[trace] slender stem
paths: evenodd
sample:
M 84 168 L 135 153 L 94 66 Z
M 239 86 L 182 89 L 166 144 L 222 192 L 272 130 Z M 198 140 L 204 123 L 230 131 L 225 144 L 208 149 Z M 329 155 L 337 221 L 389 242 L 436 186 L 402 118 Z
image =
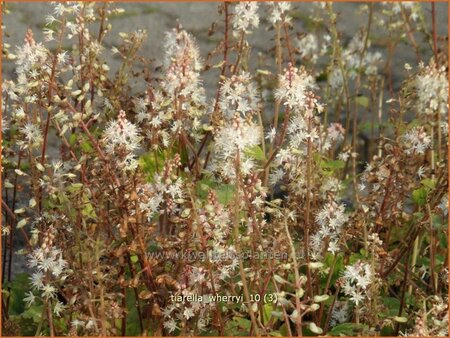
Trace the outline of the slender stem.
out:
M 236 188 L 235 201 L 234 220 L 233 224 L 234 230 L 235 243 L 237 254 L 239 258 L 239 268 L 244 294 L 247 309 L 252 322 L 252 326 L 255 332 L 256 336 L 260 336 L 258 324 L 256 320 L 255 313 L 253 312 L 252 305 L 250 301 L 250 296 L 247 282 L 247 278 L 242 258 L 240 240 L 239 227 L 240 201 L 240 156 L 239 149 L 237 149 L 236 162 Z
M 293 241 L 288 227 L 286 214 L 284 217 L 284 226 L 286 234 L 291 251 L 291 258 L 293 261 L 294 267 L 295 287 L 295 296 L 297 316 L 295 323 L 296 324 L 297 336 L 303 336 L 302 327 L 302 318 L 300 298 L 297 294 L 302 287 L 301 283 L 301 279 L 299 273 L 299 265 L 297 259 L 297 255 Z M 286 323 L 289 325 L 289 322 Z

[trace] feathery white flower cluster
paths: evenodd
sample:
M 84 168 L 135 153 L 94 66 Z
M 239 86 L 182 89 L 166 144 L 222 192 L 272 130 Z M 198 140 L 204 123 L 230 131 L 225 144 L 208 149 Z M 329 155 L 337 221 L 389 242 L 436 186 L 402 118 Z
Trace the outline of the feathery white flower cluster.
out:
M 278 23 L 290 23 L 291 21 L 291 17 L 287 15 L 287 12 L 291 10 L 291 2 L 283 1 L 271 1 L 266 3 L 269 7 L 269 11 L 270 13 L 268 17 L 270 22 L 274 25 Z
M 209 299 L 214 289 L 216 293 L 222 290 L 223 282 L 234 277 L 235 271 L 238 265 L 237 255 L 234 246 L 229 244 L 232 226 L 229 211 L 218 202 L 216 194 L 213 190 L 210 190 L 204 207 L 198 208 L 198 217 L 194 222 L 193 227 L 200 233 L 202 238 L 209 238 L 211 242 L 206 249 L 206 257 L 213 265 L 215 271 L 210 274 L 206 269 L 188 263 L 184 265 L 184 270 L 179 280 L 175 284 L 177 289 L 174 296 L 181 296 L 185 297 L 194 295 L 202 297 L 202 301 L 180 302 L 170 302 L 163 310 L 163 314 L 165 319 L 164 326 L 169 332 L 175 331 L 178 327 L 175 323 L 185 321 L 196 321 L 197 326 L 200 331 L 204 330 L 210 321 L 210 312 L 215 309 L 216 304 Z M 190 243 L 195 247 L 202 247 L 201 238 L 196 238 L 194 243 Z M 211 278 L 213 278 L 214 286 L 213 286 Z
M 327 131 L 329 140 L 332 142 L 339 142 L 343 140 L 344 138 L 345 130 L 342 125 L 343 124 L 337 123 L 331 123 L 328 128 Z
M 242 117 L 246 117 L 247 114 L 251 114 L 258 110 L 259 99 L 256 87 L 249 73 L 243 71 L 241 74 L 232 76 L 224 81 L 220 91 L 220 97 L 219 106 L 227 120 L 231 119 L 234 115 L 235 112 L 240 113 Z
M 275 91 L 275 97 L 291 110 L 286 109 L 290 116 L 289 122 L 287 127 L 288 145 L 287 149 L 281 149 L 276 155 L 274 163 L 278 168 L 275 172 L 270 174 L 270 181 L 274 183 L 276 178 L 281 179 L 285 173 L 289 173 L 287 179 L 290 183 L 290 191 L 295 195 L 300 196 L 304 196 L 306 192 L 306 182 L 304 173 L 306 169 L 306 163 L 305 159 L 308 151 L 308 145 L 311 145 L 313 149 L 322 149 L 322 136 L 324 131 L 319 119 L 318 114 L 324 110 L 324 106 L 319 101 L 319 97 L 314 94 L 310 89 L 314 87 L 314 78 L 303 69 L 298 69 L 289 64 L 288 68 L 279 78 L 279 86 Z
M 162 80 L 161 84 L 162 88 L 162 93 L 158 90 L 153 91 L 154 98 L 152 98 L 151 107 L 151 114 L 152 130 L 156 132 L 162 139 L 164 147 L 168 145 L 172 136 L 178 135 L 183 132 L 198 140 L 200 137 L 201 127 L 201 120 L 204 116 L 205 112 L 205 92 L 200 75 L 202 64 L 200 57 L 199 51 L 193 36 L 179 27 L 167 33 L 164 46 L 166 52 L 164 61 L 165 71 L 165 76 Z M 159 127 L 153 127 L 164 122 L 168 122 Z
M 360 33 L 355 35 L 348 45 L 346 49 L 343 50 L 342 54 L 343 66 L 343 70 L 339 67 L 333 67 L 330 69 L 329 80 L 330 86 L 334 89 L 341 89 L 344 83 L 344 77 L 341 71 L 344 71 L 348 80 L 355 80 L 360 70 L 362 70 L 362 73 L 368 76 L 375 76 L 378 72 L 378 67 L 382 61 L 382 54 L 379 52 L 373 52 L 369 50 L 371 44 L 369 39 L 365 51 L 364 46 L 365 38 L 362 31 Z M 361 60 L 361 54 L 364 52 L 363 58 Z
M 315 217 L 316 222 L 319 226 L 318 231 L 311 236 L 311 247 L 312 251 L 311 258 L 315 260 L 320 260 L 325 249 L 335 255 L 339 250 L 339 245 L 338 243 L 343 229 L 348 220 L 348 216 L 345 212 L 345 205 L 333 201 L 326 203 Z
M 233 28 L 238 31 L 242 31 L 246 33 L 251 33 L 251 28 L 257 28 L 259 24 L 259 16 L 257 12 L 259 5 L 257 2 L 240 2 L 234 7 L 234 11 L 232 21 Z
M 32 289 L 37 290 L 40 294 L 40 298 L 49 302 L 49 306 L 54 305 L 53 311 L 56 316 L 59 316 L 65 306 L 56 299 L 58 284 L 64 282 L 72 271 L 68 269 L 68 263 L 63 257 L 62 250 L 55 246 L 55 229 L 51 224 L 43 234 L 42 244 L 34 249 L 28 256 L 28 266 L 36 271 L 32 273 L 30 278 Z M 35 303 L 37 297 L 31 291 L 26 294 L 24 301 L 28 307 Z M 32 230 L 33 236 L 32 241 L 37 241 L 37 236 L 41 233 L 35 226 Z M 44 215 L 35 222 L 46 222 L 51 220 L 48 215 Z
M 415 316 L 415 324 L 412 330 L 408 330 L 402 334 L 403 336 L 422 337 L 427 337 L 431 336 L 440 337 L 448 337 L 448 331 L 449 327 L 448 318 L 448 299 L 437 295 L 426 298 L 429 300 L 424 303 L 424 308 L 417 312 Z
M 358 306 L 362 302 L 368 297 L 367 291 L 369 287 L 373 281 L 373 274 L 371 268 L 369 264 L 359 261 L 352 265 L 346 266 L 343 276 L 343 283 L 342 288 L 345 294 L 351 298 L 349 299 Z
M 159 149 L 161 146 L 165 148 L 169 147 L 172 133 L 173 134 L 179 133 L 180 121 L 173 121 L 174 110 L 163 93 L 159 90 L 154 90 L 152 93 L 152 100 L 140 98 L 135 101 L 136 120 L 141 126 L 143 130 L 143 134 L 155 150 Z M 191 131 L 194 132 L 199 124 L 194 117 Z
M 446 117 L 448 110 L 448 79 L 445 67 L 437 70 L 434 64 L 424 67 L 422 63 L 421 69 L 416 79 L 416 83 L 418 98 L 418 106 L 417 108 L 419 113 L 428 115 L 430 114 L 439 113 Z
M 205 97 L 204 89 L 200 77 L 200 71 L 202 67 L 199 51 L 193 36 L 188 33 L 180 27 L 166 33 L 166 37 L 164 45 L 165 55 L 164 65 L 166 70 L 166 75 L 162 82 L 162 86 L 172 101 L 183 98 L 183 103 L 178 102 L 183 110 L 188 111 L 190 107 L 186 105 L 193 103 L 197 105 L 204 103 Z
M 180 157 L 177 153 L 174 158 L 165 163 L 162 174 L 156 173 L 153 178 L 153 182 L 142 185 L 137 188 L 140 206 L 141 210 L 145 213 L 149 222 L 156 213 L 165 214 L 171 214 L 179 211 L 178 202 L 183 196 L 183 181 L 181 177 L 177 177 L 173 174 L 175 170 L 180 167 L 181 163 Z
M 16 70 L 18 77 L 18 84 L 25 85 L 27 81 L 33 78 L 38 76 L 38 72 L 43 69 L 47 71 L 51 71 L 51 68 L 45 63 L 48 59 L 48 50 L 44 47 L 42 43 L 36 43 L 33 36 L 33 32 L 29 29 L 26 34 L 23 46 L 17 46 L 15 65 L 16 63 Z M 36 65 L 40 65 L 42 67 L 36 67 Z
M 336 301 L 331 314 L 330 326 L 332 327 L 337 325 L 348 321 L 350 316 L 350 309 L 349 302 L 347 301 Z
M 104 133 L 104 138 L 103 138 L 106 148 L 106 152 L 110 155 L 118 157 L 120 168 L 125 171 L 137 169 L 136 168 L 138 164 L 136 158 L 135 152 L 139 149 L 141 137 L 139 134 L 139 130 L 134 124 L 127 120 L 125 112 L 121 110 L 116 121 L 110 121 Z
M 284 73 L 279 75 L 279 84 L 274 94 L 276 99 L 284 102 L 284 104 L 292 110 L 301 109 L 305 108 L 306 104 L 306 92 L 314 86 L 314 78 L 303 69 L 299 69 L 290 64 L 289 64 L 288 68 L 284 70 Z
M 30 147 L 38 147 L 42 144 L 43 140 L 43 137 L 41 129 L 35 124 L 31 122 L 27 122 L 18 130 L 24 135 L 25 139 Z
M 420 4 L 419 4 L 414 1 L 403 1 L 401 2 L 382 2 L 382 5 L 386 7 L 391 9 L 394 14 L 398 15 L 402 15 L 402 11 L 404 11 L 407 17 L 413 21 L 416 21 L 419 17 L 421 9 L 421 8 Z
M 406 149 L 405 152 L 408 154 L 424 154 L 426 150 L 430 148 L 432 140 L 430 136 L 425 131 L 424 127 L 415 127 L 403 135 L 402 140 Z
M 311 33 L 310 33 L 303 36 L 298 40 L 297 47 L 298 48 L 300 57 L 304 60 L 310 61 L 315 63 L 316 62 L 318 58 L 319 46 L 318 40 L 315 34 Z
M 219 172 L 225 177 L 231 179 L 236 177 L 236 162 L 238 151 L 240 158 L 240 170 L 243 175 L 249 174 L 254 166 L 254 162 L 250 157 L 245 155 L 245 150 L 261 144 L 261 128 L 252 122 L 247 121 L 241 118 L 237 112 L 233 118 L 229 123 L 218 130 L 215 136 L 215 144 L 214 149 L 215 157 L 210 166 L 210 170 Z

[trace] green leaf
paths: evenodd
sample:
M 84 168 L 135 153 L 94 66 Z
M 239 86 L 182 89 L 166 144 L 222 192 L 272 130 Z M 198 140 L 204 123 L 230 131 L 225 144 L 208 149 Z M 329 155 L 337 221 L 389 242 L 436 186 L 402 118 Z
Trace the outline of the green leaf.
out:
M 412 198 L 414 202 L 415 203 L 419 206 L 421 206 L 426 205 L 428 192 L 426 188 L 420 188 L 415 190 L 414 190 L 412 194 Z
M 235 187 L 234 185 L 226 184 L 221 184 L 216 190 L 217 194 L 217 198 L 220 203 L 224 205 L 228 204 L 234 197 L 235 193 Z
M 251 321 L 248 319 L 240 317 L 234 316 L 232 320 L 231 320 L 227 323 L 225 335 L 228 336 L 247 336 L 251 326 Z
M 289 323 L 284 323 L 280 326 L 279 330 L 280 334 L 284 337 L 285 337 L 289 336 L 289 332 L 287 328 L 287 325 L 289 325 Z
M 196 187 L 196 194 L 202 199 L 206 199 L 209 189 L 213 188 L 215 185 L 214 181 L 207 177 L 206 177 L 201 180 L 197 182 Z
M 436 189 L 435 188 L 436 184 L 436 180 L 431 179 L 427 178 L 425 180 L 424 178 L 421 182 L 424 187 L 429 189 L 430 190 Z
M 394 316 L 398 314 L 400 306 L 400 302 L 397 298 L 391 297 L 382 297 L 382 301 L 385 306 L 388 310 L 389 311 L 385 314 L 382 314 L 386 317 L 390 316 Z
M 29 275 L 25 273 L 18 273 L 10 283 L 5 283 L 7 284 L 2 287 L 11 286 L 10 295 L 11 295 L 10 302 L 10 314 L 14 314 L 21 315 L 25 310 L 25 303 L 22 301 L 25 297 L 25 293 L 31 289 L 30 284 Z
M 137 263 L 138 262 L 138 258 L 137 255 L 132 255 L 130 258 L 132 263 Z
M 273 306 L 273 305 L 269 303 L 268 303 L 264 305 L 263 315 L 264 323 L 270 322 L 269 321 L 272 316 Z
M 73 133 L 75 134 L 71 134 L 69 138 L 69 144 L 72 146 L 74 146 L 77 140 L 77 134 Z
M 244 151 L 245 154 L 250 157 L 256 160 L 261 161 L 266 161 L 266 157 L 261 147 L 257 145 L 255 145 L 255 146 L 247 148 Z
M 85 141 L 81 142 L 80 147 L 84 152 L 89 153 L 93 152 L 94 150 L 92 146 L 92 145 L 89 140 L 83 140 Z
M 160 170 L 163 166 L 164 162 L 166 158 L 165 153 L 162 151 L 150 152 L 144 154 L 140 156 L 138 161 L 139 165 L 143 171 L 147 174 L 147 179 L 150 183 L 154 178 L 154 174 Z
M 330 330 L 327 334 L 333 336 L 355 336 L 356 333 L 358 333 L 362 332 L 368 328 L 368 326 L 363 324 L 349 323 L 343 323 L 337 325 Z
M 31 319 L 34 321 L 32 322 L 38 323 L 41 321 L 42 317 L 42 313 L 43 305 L 36 305 L 32 306 L 24 312 L 23 311 L 22 317 L 24 318 Z
M 369 106 L 369 101 L 368 97 L 364 96 L 358 96 L 355 98 L 355 102 L 359 105 L 366 108 Z
M 136 302 L 137 300 L 133 291 L 134 290 L 128 289 L 126 292 L 126 300 L 128 312 L 127 318 L 126 333 L 127 336 L 137 336 L 141 334 L 142 333 L 140 328 L 139 319 L 139 315 L 136 306 Z
M 233 321 L 237 323 L 237 326 L 246 330 L 249 330 L 251 326 L 251 321 L 248 319 L 240 317 L 235 317 L 237 316 L 233 317 Z
M 87 202 L 82 210 L 81 214 L 87 218 L 97 219 L 96 218 L 96 213 L 94 208 L 92 204 Z
M 334 170 L 343 169 L 345 166 L 345 162 L 341 160 L 334 160 L 330 161 L 322 161 L 320 164 L 321 168 L 323 169 Z
M 73 193 L 74 193 L 80 190 L 83 186 L 83 184 L 81 183 L 72 183 L 67 189 L 68 192 Z

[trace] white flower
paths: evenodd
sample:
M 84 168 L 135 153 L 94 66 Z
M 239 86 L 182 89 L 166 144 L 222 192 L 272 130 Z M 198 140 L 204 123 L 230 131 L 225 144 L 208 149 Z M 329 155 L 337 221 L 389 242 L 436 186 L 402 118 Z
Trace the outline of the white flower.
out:
M 317 39 L 317 37 L 313 34 L 309 33 L 299 39 L 297 46 L 299 51 L 299 54 L 302 59 L 310 60 L 310 61 L 314 62 L 316 61 L 318 56 L 319 46 Z
M 335 305 L 332 312 L 331 321 L 331 325 L 334 326 L 334 325 L 346 322 L 349 318 L 349 309 L 348 302 L 336 301 Z
M 350 299 L 351 300 L 357 305 L 365 299 L 365 297 L 362 293 L 354 291 L 355 292 L 352 292 Z
M 26 306 L 29 307 L 33 304 L 35 303 L 35 299 L 36 299 L 35 295 L 30 291 L 25 293 L 27 294 L 25 295 L 27 295 L 23 300 L 25 303 L 26 301 Z
M 242 31 L 246 33 L 250 33 L 252 28 L 257 28 L 259 24 L 259 17 L 257 12 L 259 5 L 257 2 L 241 2 L 236 5 L 234 9 L 234 13 L 232 21 L 233 28 L 236 30 Z
M 165 321 L 163 325 L 164 325 L 164 329 L 165 327 L 169 332 L 170 333 L 174 331 L 178 328 L 176 324 L 175 320 L 171 319 L 169 319 Z
M 267 2 L 270 11 L 269 20 L 273 25 L 277 24 L 279 22 L 289 23 L 292 19 L 287 15 L 286 11 L 287 13 L 291 8 L 291 2 L 283 1 L 274 1 L 272 2 Z
M 175 29 L 167 33 L 164 46 L 166 53 L 164 61 L 166 72 L 165 76 L 162 82 L 162 86 L 169 96 L 173 101 L 175 95 L 184 97 L 184 101 L 183 110 L 190 112 L 190 107 L 191 103 L 197 105 L 205 103 L 205 93 L 199 73 L 202 68 L 202 64 L 199 51 L 193 36 L 188 33 L 185 30 Z
M 444 68 L 440 69 L 436 69 L 435 65 L 432 64 L 422 69 L 416 79 L 416 83 L 418 98 L 418 112 L 421 114 L 432 114 L 436 112 L 446 115 L 448 111 L 448 75 Z
M 140 147 L 141 136 L 139 134 L 140 130 L 132 123 L 127 120 L 124 111 L 120 111 L 118 119 L 110 122 L 105 131 L 103 140 L 106 146 L 106 152 L 111 155 L 118 155 L 121 160 L 120 164 L 123 170 L 134 170 L 137 166 L 137 162 L 135 159 L 135 153 Z
M 215 145 L 214 150 L 216 155 L 212 163 L 212 168 L 223 173 L 223 175 L 229 178 L 235 178 L 236 159 L 237 153 L 239 150 L 241 170 L 245 173 L 249 173 L 254 166 L 254 162 L 246 156 L 244 150 L 260 144 L 261 140 L 261 131 L 259 126 L 244 120 L 236 113 L 233 119 L 233 123 L 226 125 L 219 129 L 215 137 Z
M 1 121 L 1 126 L 2 124 L 1 131 L 2 133 L 6 132 L 9 128 L 9 124 L 4 115 L 5 114 L 2 114 Z
M 419 168 L 417 172 L 417 175 L 419 179 L 423 178 L 425 174 L 426 168 L 423 166 L 419 167 Z
M 194 316 L 195 315 L 193 309 L 190 307 L 186 307 L 184 310 L 183 314 L 186 319 L 188 320 Z
M 53 309 L 54 314 L 58 317 L 60 317 L 62 312 L 65 310 L 66 306 L 60 302 L 58 301 L 57 301 Z
M 232 76 L 224 81 L 220 91 L 220 97 L 219 106 L 227 119 L 231 119 L 236 111 L 244 117 L 249 113 L 252 113 L 258 110 L 259 99 L 255 84 L 253 82 L 249 73 L 243 72 L 241 74 Z
M 275 128 L 271 128 L 271 129 L 266 135 L 265 139 L 269 140 L 270 143 L 273 143 L 274 140 L 276 135 L 276 130 Z
M 90 330 L 95 329 L 97 329 L 97 325 L 96 320 L 94 317 L 93 319 L 89 319 L 86 324 L 86 329 Z
M 340 153 L 339 152 L 338 159 L 343 161 L 345 162 L 349 159 L 350 155 L 350 151 L 344 151 Z
M 431 138 L 425 131 L 424 127 L 416 127 L 411 130 L 403 135 L 403 141 L 406 148 L 406 154 L 412 154 L 414 153 L 419 154 L 424 154 L 427 149 L 431 147 Z
M 127 120 L 124 111 L 120 111 L 118 119 L 109 123 L 105 131 L 104 140 L 105 138 L 106 148 L 107 152 L 111 154 L 115 153 L 117 147 L 124 147 L 127 152 L 133 152 L 139 148 L 139 143 L 140 139 L 139 134 L 139 129 L 133 124 Z
M 37 145 L 41 143 L 42 143 L 43 139 L 42 133 L 39 127 L 33 123 L 27 122 L 21 129 L 20 127 L 20 132 L 23 134 L 30 145 Z
M 346 266 L 343 276 L 344 283 L 343 288 L 344 293 L 348 296 L 350 296 L 350 300 L 354 302 L 357 305 L 364 300 L 367 296 L 367 291 L 369 286 L 373 281 L 373 277 L 370 265 L 359 261 L 352 265 Z
M 44 286 L 43 281 L 43 277 L 44 277 L 43 273 L 38 271 L 38 272 L 33 273 L 31 276 L 31 282 L 32 288 L 37 289 L 42 289 Z
M 54 298 L 55 298 L 56 294 L 56 288 L 53 286 L 49 284 L 44 284 L 44 286 L 42 288 L 42 296 L 47 299 Z
M 306 104 L 306 96 L 307 90 L 313 87 L 314 83 L 314 79 L 308 74 L 304 70 L 296 68 L 289 64 L 288 68 L 284 70 L 284 73 L 279 75 L 279 81 L 277 89 L 275 91 L 275 98 L 284 102 L 285 105 L 292 109 L 305 108 Z
M 343 140 L 344 138 L 345 130 L 341 124 L 339 123 L 331 123 L 327 130 L 328 134 L 328 136 L 332 142 L 338 142 Z
M 85 323 L 83 321 L 76 319 L 71 321 L 71 325 L 76 329 L 78 329 L 80 327 L 84 327 Z
M 448 214 L 449 203 L 448 198 L 448 194 L 442 197 L 441 201 L 438 206 L 439 210 L 440 208 L 444 215 L 445 216 L 449 215 Z

